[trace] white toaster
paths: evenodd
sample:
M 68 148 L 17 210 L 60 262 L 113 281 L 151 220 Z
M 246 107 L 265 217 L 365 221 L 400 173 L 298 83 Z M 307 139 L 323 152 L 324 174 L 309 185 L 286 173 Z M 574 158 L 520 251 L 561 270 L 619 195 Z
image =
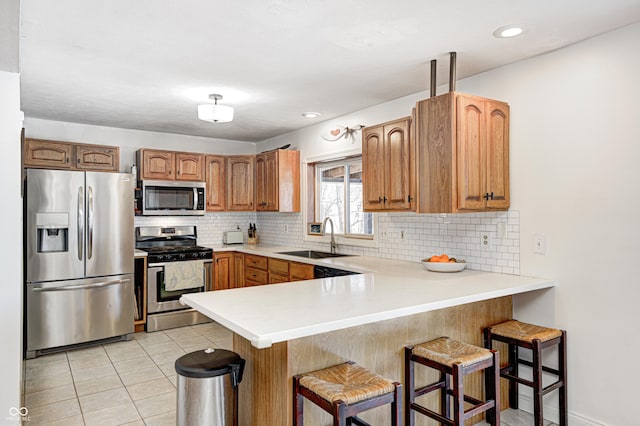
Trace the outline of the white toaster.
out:
M 243 232 L 239 230 L 236 230 L 232 231 L 227 231 L 223 233 L 223 243 L 226 244 L 243 244 Z

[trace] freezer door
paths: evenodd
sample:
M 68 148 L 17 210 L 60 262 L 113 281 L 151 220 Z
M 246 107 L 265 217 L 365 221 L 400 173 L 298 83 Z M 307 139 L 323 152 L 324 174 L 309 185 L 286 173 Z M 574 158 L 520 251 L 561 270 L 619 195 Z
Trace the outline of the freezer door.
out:
M 26 178 L 25 233 L 26 281 L 30 282 L 84 278 L 84 269 L 85 177 L 85 172 L 27 169 Z
M 109 277 L 31 284 L 26 285 L 27 356 L 41 350 L 81 343 L 133 333 L 134 307 L 133 275 L 121 275 Z
M 134 186 L 131 174 L 86 172 L 86 276 L 91 277 L 130 273 L 134 272 Z

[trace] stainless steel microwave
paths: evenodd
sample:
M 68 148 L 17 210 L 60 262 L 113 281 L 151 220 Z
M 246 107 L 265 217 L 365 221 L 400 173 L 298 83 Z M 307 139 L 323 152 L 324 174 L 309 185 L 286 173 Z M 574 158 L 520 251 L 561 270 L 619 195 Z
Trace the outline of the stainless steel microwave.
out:
M 148 180 L 140 182 L 139 209 L 142 215 L 155 216 L 204 215 L 206 210 L 205 193 L 205 182 L 173 181 L 164 181 Z

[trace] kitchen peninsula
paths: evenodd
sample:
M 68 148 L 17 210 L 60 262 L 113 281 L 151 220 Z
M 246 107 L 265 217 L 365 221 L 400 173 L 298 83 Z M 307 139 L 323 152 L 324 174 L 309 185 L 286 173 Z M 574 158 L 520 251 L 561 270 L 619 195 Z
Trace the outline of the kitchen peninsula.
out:
M 272 424 L 277 425 L 291 424 L 292 375 L 351 360 L 388 378 L 402 382 L 402 348 L 406 345 L 419 343 L 444 335 L 481 346 L 481 327 L 512 318 L 512 295 L 547 290 L 555 285 L 551 280 L 466 270 L 458 273 L 445 274 L 425 271 L 420 264 L 361 256 L 351 256 L 339 258 L 308 260 L 304 262 L 361 272 L 355 275 L 184 295 L 181 300 L 234 332 L 234 350 L 247 360 L 247 368 L 240 389 L 240 425 Z M 257 248 L 252 245 L 234 249 L 240 252 L 296 261 L 300 258 L 277 253 L 291 248 L 281 247 Z M 329 418 L 309 404 L 305 409 L 305 425 L 325 424 Z M 382 407 L 365 414 L 363 419 L 377 424 L 384 421 L 386 409 Z M 479 387 L 481 377 L 470 377 L 467 387 Z

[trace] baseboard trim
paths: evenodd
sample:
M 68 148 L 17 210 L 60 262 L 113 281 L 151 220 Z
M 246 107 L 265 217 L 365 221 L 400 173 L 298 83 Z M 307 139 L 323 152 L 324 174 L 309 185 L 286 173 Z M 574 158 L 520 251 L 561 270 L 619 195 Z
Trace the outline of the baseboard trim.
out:
M 607 424 L 585 416 L 573 412 L 569 409 L 568 418 L 568 423 L 572 426 L 608 426 Z M 545 419 L 557 424 L 559 423 L 559 411 L 556 405 L 545 404 L 543 408 L 544 416 Z M 519 393 L 519 405 L 518 409 L 533 414 L 533 400 L 530 395 Z

